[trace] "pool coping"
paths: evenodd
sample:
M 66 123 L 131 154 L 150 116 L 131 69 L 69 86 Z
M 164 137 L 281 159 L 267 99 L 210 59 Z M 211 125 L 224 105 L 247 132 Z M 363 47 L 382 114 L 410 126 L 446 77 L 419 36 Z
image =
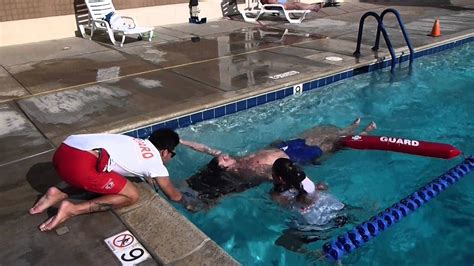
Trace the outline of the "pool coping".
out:
M 142 182 L 137 184 L 140 196 L 139 202 L 133 205 L 114 210 L 115 214 L 139 240 L 141 244 L 145 247 L 155 261 L 160 265 L 227 265 L 232 266 L 240 264 L 222 248 L 183 215 L 174 208 L 168 200 L 158 194 L 146 184 Z M 162 225 L 166 225 L 165 229 Z
M 264 104 L 285 98 L 292 95 L 301 94 L 308 91 L 324 87 L 333 83 L 362 74 L 389 67 L 392 61 L 388 54 L 366 62 L 354 64 L 349 67 L 341 67 L 334 70 L 322 73 L 315 78 L 314 75 L 310 78 L 306 75 L 298 79 L 293 79 L 286 83 L 250 91 L 227 99 L 216 101 L 211 104 L 187 109 L 174 113 L 139 122 L 142 125 L 130 124 L 122 128 L 114 130 L 114 132 L 125 134 L 129 136 L 140 138 L 146 138 L 155 130 L 162 128 L 170 128 L 174 129 L 183 128 L 196 123 L 221 117 L 249 109 Z M 469 33 L 448 39 L 414 48 L 414 59 L 454 48 L 467 43 L 474 41 L 474 33 Z M 394 50 L 399 64 L 409 61 L 409 52 L 408 47 L 404 47 Z
M 139 203 L 130 207 L 114 211 L 116 215 L 125 223 L 130 230 L 138 235 L 142 243 L 152 255 L 159 264 L 168 265 L 194 265 L 211 262 L 220 265 L 240 265 L 237 261 L 221 247 L 206 235 L 177 210 L 165 199 L 144 184 L 140 184 L 142 196 Z M 136 126 L 131 124 L 115 131 L 134 137 L 144 138 L 157 129 L 167 127 L 175 129 L 183 128 L 196 123 L 232 114 L 297 94 L 325 87 L 330 84 L 358 75 L 385 68 L 391 66 L 391 59 L 387 55 L 348 67 L 341 67 L 336 70 L 322 73 L 316 77 L 303 77 L 299 79 L 293 79 L 286 84 L 250 91 L 228 99 L 217 101 L 212 104 L 187 109 L 180 112 L 148 120 L 147 126 Z M 149 232 L 150 225 L 163 223 L 163 218 L 148 217 L 149 221 L 143 227 L 141 219 L 137 221 L 136 216 L 145 217 L 150 213 L 165 213 L 159 217 L 172 217 L 164 223 L 173 226 L 167 231 L 172 231 L 171 236 L 179 229 L 189 238 L 199 240 L 198 244 L 191 244 L 187 243 L 182 247 L 176 247 L 172 237 L 169 245 L 163 245 L 162 238 L 158 239 L 150 236 L 154 236 L 158 234 Z M 414 59 L 427 55 L 433 54 L 474 41 L 474 33 L 470 33 L 414 48 Z M 408 47 L 396 49 L 397 58 L 401 58 L 401 63 L 409 60 Z

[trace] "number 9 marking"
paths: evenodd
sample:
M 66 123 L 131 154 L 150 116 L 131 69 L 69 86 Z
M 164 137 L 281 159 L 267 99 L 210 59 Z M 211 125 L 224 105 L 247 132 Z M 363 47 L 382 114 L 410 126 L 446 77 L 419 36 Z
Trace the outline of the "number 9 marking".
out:
M 130 250 L 128 254 L 126 253 L 121 255 L 121 259 L 124 261 L 128 262 L 133 261 L 139 258 L 144 254 L 144 250 L 140 248 L 135 248 L 131 250 Z M 140 255 L 135 255 L 134 253 L 136 250 L 139 254 Z M 129 255 L 130 257 L 131 258 L 127 258 L 124 256 Z
M 295 86 L 294 84 L 293 90 L 293 94 L 296 95 L 301 95 L 303 92 L 303 84 L 296 84 Z

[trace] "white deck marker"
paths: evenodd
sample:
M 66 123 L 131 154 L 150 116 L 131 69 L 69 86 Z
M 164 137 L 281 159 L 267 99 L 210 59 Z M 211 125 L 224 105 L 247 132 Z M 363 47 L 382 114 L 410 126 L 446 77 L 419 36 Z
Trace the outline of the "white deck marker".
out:
M 296 95 L 301 95 L 303 92 L 303 84 L 301 83 L 302 84 L 297 84 L 293 86 L 293 94 Z
M 131 232 L 127 230 L 120 233 L 110 237 L 104 240 L 104 241 L 117 258 L 118 258 L 122 265 L 135 265 L 151 257 L 149 253 L 146 250 L 131 233 Z
M 325 60 L 337 62 L 338 61 L 342 61 L 343 59 L 343 58 L 335 56 L 329 56 L 325 58 Z
M 293 70 L 291 71 L 290 71 L 278 74 L 271 76 L 268 77 L 271 79 L 276 80 L 289 77 L 292 76 L 300 74 L 300 72 L 298 71 Z

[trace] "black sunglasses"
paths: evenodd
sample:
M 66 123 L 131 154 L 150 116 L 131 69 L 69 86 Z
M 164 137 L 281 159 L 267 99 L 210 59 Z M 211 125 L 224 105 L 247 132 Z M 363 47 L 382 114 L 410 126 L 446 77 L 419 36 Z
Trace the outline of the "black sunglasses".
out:
M 173 158 L 176 154 L 176 152 L 168 150 L 169 153 L 171 153 L 171 158 Z

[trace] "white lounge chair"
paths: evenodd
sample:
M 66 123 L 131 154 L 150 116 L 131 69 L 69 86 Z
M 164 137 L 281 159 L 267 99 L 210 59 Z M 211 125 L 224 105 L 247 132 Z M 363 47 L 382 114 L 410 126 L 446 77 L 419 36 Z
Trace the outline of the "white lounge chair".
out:
M 86 28 L 90 30 L 90 34 L 89 39 L 92 39 L 95 30 L 103 30 L 107 32 L 111 41 L 114 45 L 118 45 L 114 35 L 117 33 L 122 35 L 122 39 L 119 46 L 123 47 L 126 35 L 138 35 L 138 39 L 142 39 L 144 33 L 148 33 L 148 41 L 151 41 L 153 34 L 153 27 L 140 27 L 136 25 L 136 21 L 131 17 L 116 15 L 114 6 L 111 0 L 85 0 L 89 15 L 89 19 L 87 25 L 79 25 L 79 29 L 83 37 L 87 38 L 85 31 Z M 106 16 L 109 18 L 107 22 Z
M 246 0 L 246 4 L 247 6 L 241 13 L 243 17 L 246 22 L 256 22 L 262 15 L 267 14 L 278 15 L 283 14 L 290 24 L 295 24 L 300 23 L 304 20 L 306 15 L 312 11 L 310 10 L 286 10 L 282 4 L 261 4 L 260 0 Z

